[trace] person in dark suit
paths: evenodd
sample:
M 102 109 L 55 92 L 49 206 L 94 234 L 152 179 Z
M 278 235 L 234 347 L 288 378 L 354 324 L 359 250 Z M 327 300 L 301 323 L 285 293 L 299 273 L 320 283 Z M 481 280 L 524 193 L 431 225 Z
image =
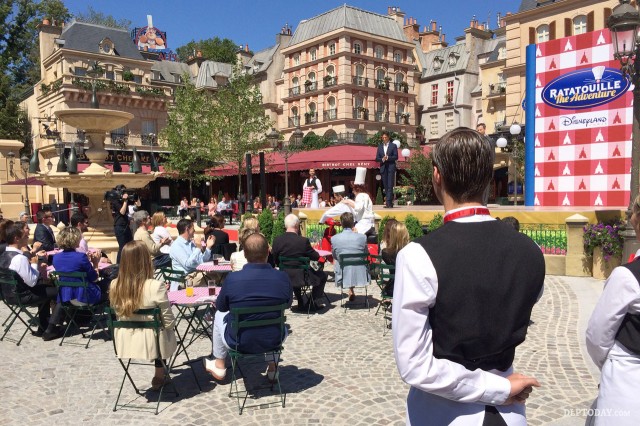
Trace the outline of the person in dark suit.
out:
M 230 260 L 231 253 L 237 251 L 237 245 L 234 244 L 230 245 L 229 234 L 223 231 L 225 219 L 221 214 L 217 213 L 211 219 L 208 226 L 204 229 L 205 240 L 212 234 L 215 238 L 215 243 L 212 249 L 212 254 L 216 254 L 223 255 L 226 260 Z
M 272 250 L 272 254 L 276 265 L 280 265 L 280 257 L 307 257 L 313 261 L 318 261 L 320 256 L 317 251 L 312 248 L 309 239 L 299 235 L 299 218 L 294 214 L 290 214 L 285 217 L 285 222 L 286 232 L 274 239 Z M 327 280 L 327 276 L 321 268 L 317 271 L 310 267 L 308 279 L 312 287 L 312 293 L 314 304 L 310 307 L 304 303 L 301 288 L 304 283 L 303 270 L 297 269 L 285 269 L 290 278 L 297 304 L 296 310 L 306 312 L 309 308 L 312 310 L 320 310 L 325 306 L 317 302 L 324 294 L 324 288 Z
M 38 223 L 35 229 L 33 242 L 40 242 L 41 244 L 40 249 L 47 251 L 53 251 L 56 247 L 56 242 L 54 233 L 51 226 L 54 222 L 54 216 L 52 212 L 43 210 L 41 210 L 36 213 Z
M 388 131 L 383 131 L 381 135 L 382 139 L 382 143 L 378 145 L 375 162 L 376 161 L 380 163 L 380 173 L 382 178 L 382 182 L 385 193 L 385 208 L 393 208 L 393 191 L 396 168 L 396 162 L 398 159 L 398 149 L 396 145 L 390 141 L 390 135 Z
M 278 347 L 286 336 L 281 334 L 280 327 L 271 325 L 258 328 L 250 328 L 239 333 L 237 342 L 231 318 L 227 318 L 232 308 L 270 306 L 291 303 L 291 284 L 289 278 L 284 272 L 275 270 L 267 262 L 269 247 L 266 238 L 258 233 L 249 236 L 244 243 L 245 254 L 248 262 L 242 270 L 229 274 L 221 291 L 217 298 L 212 337 L 213 358 L 203 357 L 204 368 L 218 381 L 223 380 L 226 374 L 225 360 L 231 347 L 245 353 L 257 354 L 270 351 Z M 270 381 L 275 381 L 277 373 L 275 362 L 271 361 L 268 366 L 267 376 Z M 261 314 L 256 314 L 253 319 L 267 319 L 277 317 L 272 311 Z

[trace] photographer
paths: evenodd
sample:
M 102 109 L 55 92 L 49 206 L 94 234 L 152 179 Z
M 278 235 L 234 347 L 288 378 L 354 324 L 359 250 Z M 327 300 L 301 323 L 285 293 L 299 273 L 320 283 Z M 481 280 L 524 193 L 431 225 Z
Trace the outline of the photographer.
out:
M 112 191 L 108 191 L 105 195 L 105 197 L 111 204 L 111 208 L 114 219 L 114 231 L 119 247 L 117 257 L 117 263 L 120 263 L 120 257 L 124 245 L 133 240 L 133 234 L 130 225 L 130 220 L 128 216 L 129 208 L 130 205 L 140 205 L 140 200 L 134 200 L 134 194 L 127 193 L 125 185 L 118 185 Z

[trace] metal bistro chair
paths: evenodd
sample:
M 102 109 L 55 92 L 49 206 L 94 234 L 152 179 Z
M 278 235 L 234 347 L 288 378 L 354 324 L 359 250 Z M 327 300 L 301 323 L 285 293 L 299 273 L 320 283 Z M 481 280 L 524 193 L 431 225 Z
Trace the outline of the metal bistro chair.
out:
M 135 391 L 139 396 L 144 394 L 136 385 L 129 372 L 130 365 L 143 365 L 147 366 L 154 365 L 147 362 L 132 362 L 132 359 L 127 359 L 126 363 L 118 356 L 115 335 L 115 329 L 135 329 L 140 330 L 149 329 L 154 330 L 156 354 L 156 359 L 161 360 L 163 368 L 165 372 L 165 376 L 169 377 L 170 369 L 170 365 L 167 365 L 165 359 L 170 357 L 160 353 L 160 332 L 163 327 L 161 316 L 160 308 L 140 309 L 134 312 L 135 315 L 147 315 L 151 319 L 144 321 L 125 321 L 115 320 L 115 310 L 110 307 L 106 307 L 108 327 L 113 337 L 114 351 L 119 362 L 124 370 L 124 374 L 113 411 L 117 411 L 118 408 L 131 408 L 145 410 L 151 409 L 146 406 L 139 406 L 127 404 L 118 404 L 121 396 L 125 380 L 128 378 Z M 159 406 L 162 396 L 165 387 L 169 385 L 174 389 L 171 392 L 177 397 L 179 394 L 173 381 L 169 380 L 169 382 L 162 385 L 159 390 L 155 408 L 155 414 L 157 415 L 159 411 Z
M 365 302 L 364 304 L 370 312 L 370 307 L 368 293 L 368 286 L 371 280 L 370 275 L 370 270 L 369 253 L 364 251 L 364 253 L 340 254 L 338 259 L 342 273 L 341 298 L 341 307 L 345 307 L 345 312 L 348 305 L 353 305 L 354 303 L 343 302 L 345 294 L 345 288 L 354 287 L 364 287 L 365 293 Z M 366 270 L 366 283 L 351 282 L 345 283 L 345 273 L 347 268 L 362 267 Z M 364 284 L 364 286 L 360 285 L 358 284 Z
M 32 327 L 40 327 L 40 322 L 36 314 L 31 313 L 28 308 L 38 307 L 38 304 L 23 304 L 21 301 L 18 288 L 22 279 L 15 271 L 2 268 L 0 270 L 0 297 L 4 303 L 9 309 L 10 313 L 3 323 L 4 332 L 0 338 L 0 342 L 4 340 L 7 334 L 17 320 L 23 323 L 25 330 L 15 344 L 19 346 L 27 332 L 32 330 Z
M 381 293 L 381 299 L 375 314 L 376 316 L 382 308 L 383 317 L 384 321 L 383 326 L 383 337 L 391 327 L 391 314 L 393 295 L 386 294 L 384 290 L 388 282 L 395 279 L 395 265 L 390 265 L 381 263 L 377 265 L 378 271 L 378 277 L 376 281 Z
M 178 283 L 178 285 L 184 288 L 185 286 L 186 276 L 185 272 L 180 270 L 174 269 L 170 267 L 164 267 L 159 269 L 161 278 L 162 277 L 161 281 L 163 281 L 170 286 L 173 283 Z
M 99 302 L 94 304 L 76 303 L 69 301 L 61 304 L 64 311 L 68 319 L 68 323 L 59 345 L 61 346 L 68 335 L 72 326 L 79 330 L 80 326 L 75 320 L 77 313 L 82 311 L 91 313 L 91 323 L 90 321 L 91 333 L 84 348 L 88 348 L 89 344 L 98 325 L 102 322 L 102 330 L 108 330 L 107 326 L 104 320 L 105 307 L 107 306 L 107 302 Z M 60 292 L 61 287 L 83 288 L 87 295 L 89 283 L 85 272 L 61 272 L 55 271 L 50 274 L 50 277 Z M 82 333 L 82 337 L 86 337 L 85 333 Z
M 238 378 L 236 374 L 236 367 L 244 379 L 245 376 L 240 367 L 239 360 L 257 360 L 252 363 L 264 362 L 264 360 L 272 361 L 276 364 L 275 376 L 269 387 L 257 387 L 252 389 L 251 392 L 255 393 L 256 391 L 270 389 L 271 392 L 276 384 L 280 404 L 284 409 L 286 396 L 282 392 L 279 375 L 279 367 L 280 355 L 283 349 L 282 343 L 284 338 L 286 317 L 284 312 L 288 307 L 288 303 L 278 305 L 255 307 L 251 307 L 231 308 L 230 312 L 232 332 L 235 334 L 235 341 L 240 342 L 239 338 L 242 331 L 252 328 L 262 328 L 272 326 L 278 326 L 282 337 L 279 345 L 271 350 L 267 352 L 256 354 L 250 354 L 239 351 L 237 347 L 229 350 L 232 366 L 232 380 L 229 393 L 229 397 L 236 397 L 240 416 L 244 409 L 250 390 L 246 388 L 246 377 L 245 380 L 245 391 L 240 391 L 237 384 Z M 269 313 L 280 313 L 276 318 L 264 319 L 250 319 L 257 315 Z M 278 402 L 263 404 L 256 404 L 248 407 L 270 405 Z M 242 398 L 242 405 L 240 401 Z
M 301 278 L 293 271 L 301 271 L 303 278 L 303 285 L 299 286 L 302 294 L 303 301 L 306 295 L 308 308 L 308 318 L 310 315 L 310 310 L 313 302 L 314 304 L 315 302 L 313 297 L 312 288 L 309 282 L 310 257 L 291 257 L 279 256 L 279 269 L 285 271 L 290 277 L 292 281 L 292 285 L 296 284 L 292 280 Z

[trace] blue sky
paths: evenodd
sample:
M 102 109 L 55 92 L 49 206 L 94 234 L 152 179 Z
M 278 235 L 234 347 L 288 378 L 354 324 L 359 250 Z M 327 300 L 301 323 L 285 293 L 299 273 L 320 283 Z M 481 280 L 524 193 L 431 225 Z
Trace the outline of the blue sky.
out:
M 284 24 L 288 22 L 294 31 L 300 20 L 310 18 L 344 4 L 345 0 L 229 0 L 225 2 L 217 0 L 157 0 L 153 1 L 145 0 L 63 0 L 71 13 L 87 13 L 89 3 L 95 10 L 121 18 L 129 19 L 135 27 L 146 26 L 147 14 L 152 14 L 154 26 L 167 33 L 168 47 L 173 50 L 189 41 L 217 37 L 230 39 L 239 44 L 249 44 L 250 50 L 257 51 L 275 44 L 275 36 Z M 464 0 L 451 1 L 435 0 L 391 0 L 387 1 L 373 0 L 351 0 L 346 4 L 386 15 L 388 6 L 399 6 L 407 16 L 416 18 L 421 27 L 429 24 L 429 20 L 436 20 L 442 26 L 448 42 L 452 43 L 455 37 L 461 35 L 474 14 L 481 23 L 490 19 L 490 28 L 496 28 L 496 13 L 516 12 L 522 0 L 494 0 L 490 1 Z

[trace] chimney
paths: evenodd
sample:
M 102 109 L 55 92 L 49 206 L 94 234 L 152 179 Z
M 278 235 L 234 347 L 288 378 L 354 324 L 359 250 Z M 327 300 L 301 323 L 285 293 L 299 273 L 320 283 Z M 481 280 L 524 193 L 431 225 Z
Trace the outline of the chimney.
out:
M 389 16 L 391 16 L 395 18 L 396 22 L 400 25 L 405 26 L 405 13 L 401 11 L 400 7 L 395 6 L 391 6 L 389 7 L 388 8 L 388 12 Z
M 39 43 L 40 57 L 41 59 L 40 64 L 44 63 L 44 59 L 48 58 L 55 50 L 55 40 L 61 36 L 63 26 L 50 25 L 43 22 L 36 27 L 40 30 L 39 35 Z M 44 79 L 46 74 L 45 68 L 41 66 L 41 79 Z
M 236 54 L 237 60 L 245 67 L 251 58 L 251 55 L 249 51 L 248 43 L 244 46 L 240 45 L 238 50 Z
M 279 44 L 281 49 L 285 47 L 289 44 L 288 43 L 291 38 L 291 29 L 287 22 L 282 28 L 280 34 L 276 34 L 276 43 Z
M 433 20 L 432 22 L 431 20 L 431 31 L 436 32 L 437 30 L 437 21 Z

